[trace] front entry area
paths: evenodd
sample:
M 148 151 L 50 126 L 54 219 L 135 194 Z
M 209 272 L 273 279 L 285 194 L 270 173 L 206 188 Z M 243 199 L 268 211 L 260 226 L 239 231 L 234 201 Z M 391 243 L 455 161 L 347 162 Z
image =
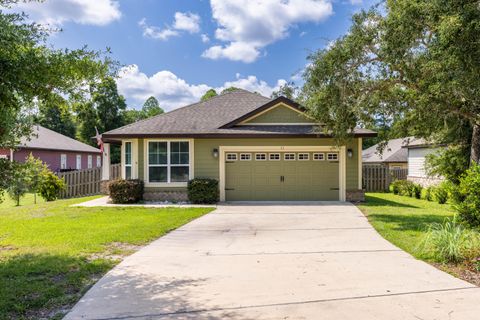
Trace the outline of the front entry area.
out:
M 225 152 L 225 201 L 339 201 L 339 152 L 277 152 L 243 151 L 241 152 Z

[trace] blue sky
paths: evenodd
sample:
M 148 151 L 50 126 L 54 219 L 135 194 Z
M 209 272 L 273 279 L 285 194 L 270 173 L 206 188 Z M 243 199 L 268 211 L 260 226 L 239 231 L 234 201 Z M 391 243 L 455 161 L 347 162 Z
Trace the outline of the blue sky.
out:
M 55 47 L 79 48 L 86 44 L 89 48 L 101 50 L 107 47 L 111 48 L 113 57 L 124 66 L 117 81 L 121 93 L 125 96 L 130 107 L 139 107 L 150 94 L 156 96 L 162 106 L 168 110 L 197 101 L 202 94 L 210 88 L 221 89 L 232 85 L 268 95 L 283 82 L 293 80 L 300 84 L 299 75 L 307 63 L 308 54 L 327 45 L 330 41 L 343 34 L 349 29 L 351 14 L 372 4 L 370 0 L 167 0 L 47 0 L 47 2 L 22 4 L 17 10 L 23 10 L 35 21 L 60 27 L 63 31 L 54 35 L 50 40 Z

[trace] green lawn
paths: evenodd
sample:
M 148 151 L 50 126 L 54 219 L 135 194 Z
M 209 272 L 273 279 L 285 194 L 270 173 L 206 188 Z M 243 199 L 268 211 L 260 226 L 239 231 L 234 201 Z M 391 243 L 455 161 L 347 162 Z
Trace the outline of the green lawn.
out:
M 27 205 L 14 207 L 12 202 L 7 202 L 0 205 L 0 319 L 18 319 L 61 318 L 62 308 L 67 308 L 78 300 L 90 286 L 117 263 L 122 256 L 129 254 L 135 249 L 196 218 L 212 210 L 211 208 L 164 208 L 160 209 L 132 207 L 128 208 L 89 208 L 69 207 L 70 205 L 95 198 L 94 197 L 77 199 L 63 200 L 33 205 L 31 201 L 21 201 Z
M 359 205 L 360 209 L 366 214 L 370 222 L 377 231 L 386 239 L 407 252 L 420 259 L 428 260 L 431 258 L 424 255 L 418 250 L 419 244 L 424 236 L 429 225 L 433 223 L 441 223 L 447 218 L 453 217 L 454 213 L 449 204 L 439 204 L 435 202 L 431 202 L 403 196 L 395 195 L 391 193 L 367 193 L 366 198 L 366 202 Z
M 6 193 L 4 196 L 4 201 L 0 203 L 0 209 L 6 208 L 15 207 L 16 205 L 15 201 L 10 198 Z M 20 202 L 20 206 L 24 206 L 34 204 L 34 195 L 32 194 L 26 194 L 25 196 L 21 198 Z M 41 196 L 37 195 L 36 198 L 37 203 L 41 203 L 45 202 Z

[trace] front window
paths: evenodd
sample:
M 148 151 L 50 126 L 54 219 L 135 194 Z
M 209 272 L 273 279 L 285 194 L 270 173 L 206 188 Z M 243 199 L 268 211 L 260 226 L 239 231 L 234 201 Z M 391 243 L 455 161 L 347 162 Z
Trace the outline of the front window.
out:
M 98 156 L 97 154 L 96 161 L 96 165 L 97 167 L 101 167 L 101 156 Z
M 67 155 L 65 154 L 61 154 L 61 169 L 67 169 Z
M 131 179 L 132 177 L 132 143 L 130 142 L 125 142 L 124 152 L 125 154 L 125 179 Z
M 189 142 L 185 141 L 173 141 L 169 142 L 165 141 L 152 141 L 148 143 L 148 182 L 166 183 L 175 182 L 186 182 L 189 180 L 190 172 L 190 163 Z
M 92 155 L 88 155 L 87 165 L 88 169 L 91 169 L 93 165 L 93 159 Z
M 80 155 L 76 155 L 76 168 L 77 170 L 81 170 L 82 166 L 82 156 Z

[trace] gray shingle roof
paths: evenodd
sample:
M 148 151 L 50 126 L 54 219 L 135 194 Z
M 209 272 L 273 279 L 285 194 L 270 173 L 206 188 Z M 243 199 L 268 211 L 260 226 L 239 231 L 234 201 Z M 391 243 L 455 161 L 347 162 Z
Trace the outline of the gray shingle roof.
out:
M 51 150 L 73 151 L 76 152 L 85 152 L 100 153 L 100 150 L 91 146 L 66 136 L 51 130 L 43 127 L 39 125 L 35 125 L 30 139 L 22 138 L 20 144 L 17 146 L 20 148 L 29 148 Z
M 139 121 L 120 128 L 109 131 L 103 134 L 104 139 L 133 136 L 187 136 L 246 135 L 257 135 L 261 136 L 272 135 L 310 135 L 315 134 L 313 126 L 242 126 L 223 128 L 221 127 L 263 106 L 273 100 L 245 90 L 240 89 L 214 97 L 206 101 L 192 104 L 151 118 Z M 364 134 L 376 134 L 371 130 L 360 130 L 355 133 Z
M 408 151 L 405 147 L 409 145 L 417 143 L 419 141 L 424 141 L 421 139 L 417 139 L 413 137 L 402 138 L 389 140 L 381 155 L 377 150 L 379 143 L 366 149 L 362 153 L 362 158 L 364 163 L 391 162 L 407 162 L 408 155 Z

